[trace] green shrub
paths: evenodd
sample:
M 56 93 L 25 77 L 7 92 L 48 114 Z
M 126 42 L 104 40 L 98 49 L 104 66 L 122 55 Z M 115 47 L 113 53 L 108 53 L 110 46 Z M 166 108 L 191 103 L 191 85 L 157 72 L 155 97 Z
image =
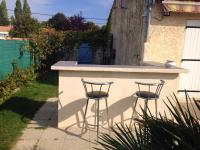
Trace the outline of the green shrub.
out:
M 36 77 L 36 73 L 35 75 L 34 70 L 31 66 L 31 68 L 23 69 L 25 70 L 19 69 L 15 70 L 11 75 L 9 75 L 2 80 L 0 82 L 0 104 L 2 103 L 10 96 L 19 88 L 25 85 L 31 81 L 33 81 Z
M 103 61 L 99 63 L 108 64 L 109 64 L 110 57 L 110 53 L 112 43 L 110 43 L 109 39 L 111 38 L 110 34 L 104 29 L 100 29 L 98 30 L 85 32 L 71 31 L 56 31 L 53 29 L 45 29 L 47 30 L 42 30 L 37 34 L 32 35 L 32 39 L 30 43 L 31 48 L 28 48 L 31 50 L 31 54 L 34 55 L 34 58 L 38 58 L 40 67 L 43 71 L 44 70 L 50 69 L 50 66 L 58 61 L 62 60 L 69 61 L 77 61 L 77 57 L 78 49 L 81 43 L 84 42 L 90 43 L 93 51 L 93 54 L 97 54 L 95 53 L 100 50 L 102 54 L 101 56 Z
M 167 117 L 166 115 L 162 116 L 160 114 L 160 118 L 156 118 L 151 115 L 144 112 L 143 119 L 137 119 L 135 126 L 135 131 L 131 131 L 127 126 L 125 127 L 122 125 L 117 125 L 117 129 L 111 128 L 114 133 L 114 137 L 112 137 L 108 134 L 101 135 L 99 144 L 103 146 L 106 150 L 200 150 L 200 141 L 199 143 L 200 136 L 200 119 L 197 114 L 199 114 L 200 110 L 200 104 L 194 99 L 190 99 L 186 93 L 186 106 L 181 105 L 176 96 L 169 100 L 169 104 L 166 104 L 167 107 L 172 116 L 173 119 Z

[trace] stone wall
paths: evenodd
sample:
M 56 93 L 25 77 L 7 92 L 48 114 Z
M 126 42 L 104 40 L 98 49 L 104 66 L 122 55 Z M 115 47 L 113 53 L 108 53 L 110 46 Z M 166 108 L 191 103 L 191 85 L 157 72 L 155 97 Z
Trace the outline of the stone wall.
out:
M 113 35 L 113 47 L 116 51 L 116 59 L 115 64 L 120 65 L 137 65 L 140 60 L 143 47 L 144 40 L 144 36 L 145 23 L 146 17 L 142 17 L 145 13 L 146 5 L 146 0 L 124 0 L 126 4 L 126 8 L 122 8 L 121 5 L 121 0 L 116 0 L 116 4 L 114 6 L 112 10 L 111 25 L 111 31 Z
M 157 4 L 153 8 L 152 13 L 152 17 L 149 36 L 147 41 L 145 44 L 144 57 L 144 61 L 155 61 L 163 63 L 167 60 L 173 60 L 177 62 L 178 66 L 180 65 L 183 53 L 184 47 L 185 34 L 186 28 L 187 20 L 200 20 L 200 16 L 199 14 L 179 13 L 171 13 L 170 16 L 163 16 L 162 11 L 162 6 Z

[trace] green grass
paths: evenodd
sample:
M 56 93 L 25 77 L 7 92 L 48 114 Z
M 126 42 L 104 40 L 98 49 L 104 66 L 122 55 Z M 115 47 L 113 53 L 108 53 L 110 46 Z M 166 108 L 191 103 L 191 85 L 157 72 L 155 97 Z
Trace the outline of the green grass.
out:
M 47 73 L 42 75 L 39 80 L 35 81 L 34 81 L 25 87 L 24 87 L 18 92 L 10 98 L 4 103 L 0 105 L 0 150 L 6 150 L 10 149 L 22 133 L 22 130 L 27 126 L 28 122 L 32 119 L 34 115 L 37 111 L 45 102 L 48 98 L 57 96 L 57 73 L 54 73 L 50 72 L 52 73 Z

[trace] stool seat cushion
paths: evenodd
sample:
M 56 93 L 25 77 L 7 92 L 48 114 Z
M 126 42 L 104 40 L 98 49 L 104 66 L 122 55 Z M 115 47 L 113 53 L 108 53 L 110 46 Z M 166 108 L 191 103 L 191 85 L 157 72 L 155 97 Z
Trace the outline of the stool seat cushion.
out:
M 109 95 L 105 92 L 101 91 L 102 92 L 98 91 L 94 91 L 92 92 L 88 92 L 87 95 L 88 98 L 94 99 L 107 98 L 108 96 Z
M 156 99 L 160 97 L 156 94 L 152 92 L 144 91 L 139 91 L 135 93 L 137 94 L 136 95 L 141 98 L 146 99 L 150 99 L 148 100 L 152 99 Z

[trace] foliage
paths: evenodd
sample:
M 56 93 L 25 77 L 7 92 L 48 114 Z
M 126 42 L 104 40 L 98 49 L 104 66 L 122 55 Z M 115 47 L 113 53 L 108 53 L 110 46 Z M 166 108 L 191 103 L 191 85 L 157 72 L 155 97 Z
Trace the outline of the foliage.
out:
M 18 63 L 18 59 L 13 59 L 11 63 L 13 68 L 13 71 L 17 71 L 19 68 Z
M 0 24 L 1 26 L 5 26 L 9 25 L 9 21 L 7 9 L 6 2 L 7 1 L 3 0 L 2 1 L 0 5 Z
M 30 38 L 31 34 L 36 33 L 38 32 L 40 28 L 40 24 L 39 23 L 36 19 L 32 18 L 26 18 L 24 17 L 19 21 L 15 19 L 12 19 L 12 23 L 13 27 L 11 31 L 10 30 L 10 35 L 13 37 L 26 38 Z
M 47 29 L 49 30 L 42 30 L 38 33 L 40 34 L 35 34 L 32 36 L 31 45 L 30 44 L 32 52 L 33 53 L 35 58 L 38 58 L 41 70 L 51 69 L 49 67 L 54 63 L 60 59 L 60 57 L 64 57 L 64 55 L 65 55 L 63 51 L 65 50 L 64 47 L 63 43 L 64 39 L 64 33 L 62 32 L 58 32 L 52 29 Z
M 101 28 L 94 23 L 89 21 L 86 23 L 87 29 L 87 31 L 95 31 L 100 29 Z
M 80 15 L 73 15 L 75 16 L 71 16 L 69 19 L 70 25 L 70 29 L 76 31 L 86 31 L 87 29 L 87 24 L 85 19 Z
M 16 0 L 16 4 L 14 12 L 16 21 L 19 22 L 22 17 L 22 7 L 21 0 Z
M 27 18 L 31 18 L 31 12 L 30 7 L 27 1 L 28 0 L 24 0 L 23 7 L 23 17 Z
M 15 144 L 17 139 L 19 138 L 22 133 L 23 130 L 34 116 L 37 111 L 45 102 L 48 98 L 55 97 L 57 96 L 57 88 L 58 76 L 56 72 L 49 72 L 45 74 L 42 74 L 42 79 L 39 79 L 35 80 L 26 86 L 22 87 L 21 90 L 16 93 L 2 104 L 0 104 L 0 149 L 3 150 L 8 150 L 12 148 L 13 144 Z
M 26 38 L 28 38 L 32 35 L 30 34 L 37 33 L 39 31 L 40 25 L 37 19 L 31 17 L 31 11 L 28 2 L 25 0 L 24 2 L 23 9 L 22 11 L 21 1 L 19 0 L 16 1 L 15 13 L 15 17 L 16 18 L 12 17 L 11 22 L 13 27 L 11 31 L 10 30 L 10 35 L 13 37 Z
M 32 48 L 36 46 L 33 45 L 33 42 L 28 40 L 24 40 L 22 45 L 21 45 L 19 49 L 20 55 L 21 56 L 23 56 L 24 52 L 26 52 L 30 53 L 31 57 L 32 65 L 36 67 L 37 63 L 38 63 L 37 60 L 37 59 L 34 54 L 36 51 L 36 49 Z
M 150 114 L 144 112 L 143 119 L 138 119 L 136 120 L 139 125 L 135 124 L 135 134 L 127 127 L 117 125 L 117 129 L 111 128 L 115 135 L 114 138 L 106 134 L 100 137 L 101 141 L 99 142 L 105 149 L 110 150 L 117 150 L 115 149 L 124 150 L 131 150 L 133 149 L 140 150 L 195 150 L 200 149 L 200 145 L 199 141 L 200 137 L 200 124 L 199 119 L 200 119 L 197 115 L 200 111 L 200 105 L 194 98 L 192 101 L 186 93 L 186 106 L 181 105 L 176 96 L 172 97 L 171 101 L 168 97 L 169 104 L 165 103 L 168 109 L 171 114 L 173 119 L 169 119 L 166 115 L 162 116 L 160 113 L 160 118 L 155 118 Z M 194 108 L 198 109 L 196 112 Z
M 92 47 L 94 55 L 98 49 L 102 50 L 103 56 L 105 59 L 107 55 L 108 56 L 106 52 L 110 50 L 108 48 L 109 43 L 108 45 L 109 34 L 103 30 L 98 30 L 89 32 L 67 31 L 63 32 L 54 30 L 55 29 L 46 29 L 40 31 L 39 34 L 34 34 L 31 39 L 32 46 L 32 52 L 34 52 L 35 58 L 38 58 L 40 62 L 40 67 L 44 70 L 49 69 L 51 65 L 58 61 L 62 60 L 73 61 L 77 61 L 77 57 L 78 49 L 81 43 L 84 42 L 90 43 Z M 108 61 L 106 62 L 101 62 L 104 63 L 109 63 Z
M 40 27 L 44 29 L 45 28 L 49 28 L 48 21 L 40 21 Z
M 99 29 L 99 27 L 92 22 L 86 22 L 86 20 L 80 15 L 75 15 L 68 18 L 62 13 L 58 13 L 53 16 L 53 17 L 48 20 L 48 25 L 58 31 L 67 31 L 71 30 L 76 31 L 94 31 Z
M 52 17 L 52 18 L 48 20 L 48 24 L 53 28 L 59 31 L 62 31 L 69 30 L 70 25 L 68 20 L 64 14 L 62 13 L 58 13 L 56 14 Z
M 29 68 L 24 70 L 18 69 L 16 69 L 12 74 L 7 76 L 5 79 L 0 81 L 0 104 L 2 103 L 10 96 L 15 92 L 15 90 L 25 85 L 36 78 L 36 73 L 35 75 L 34 70 L 33 68 Z

